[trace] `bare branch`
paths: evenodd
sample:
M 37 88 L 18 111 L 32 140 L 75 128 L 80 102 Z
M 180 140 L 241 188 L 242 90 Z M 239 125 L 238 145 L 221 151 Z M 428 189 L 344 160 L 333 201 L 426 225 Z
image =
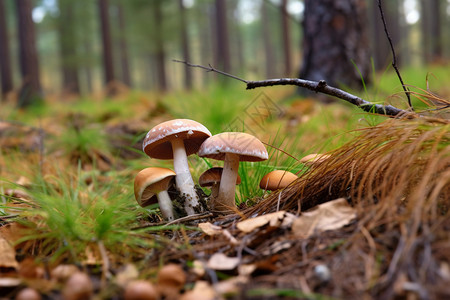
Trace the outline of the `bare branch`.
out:
M 356 96 L 337 88 L 326 85 L 328 84 L 323 80 L 319 81 L 319 82 L 295 78 L 289 78 L 271 79 L 259 81 L 249 81 L 221 71 L 216 69 L 211 66 L 207 67 L 200 65 L 196 65 L 184 61 L 174 60 L 172 61 L 182 63 L 192 67 L 197 67 L 208 71 L 209 72 L 215 72 L 231 78 L 233 78 L 245 83 L 247 85 L 246 89 L 256 89 L 254 88 L 282 85 L 293 85 L 298 86 L 317 92 L 333 96 L 357 106 L 366 112 L 395 117 L 404 116 L 402 117 L 415 118 L 417 115 L 408 111 L 400 109 L 390 105 L 375 104 Z
M 382 10 L 381 0 L 378 0 L 378 6 L 380 11 L 381 17 L 386 35 L 389 42 L 392 53 L 393 58 L 392 65 L 395 70 L 404 91 L 406 95 L 408 102 L 408 104 L 411 110 L 415 110 L 414 109 L 411 102 L 410 93 L 409 89 L 408 89 L 404 83 L 400 73 L 397 66 L 397 62 L 395 50 L 393 45 L 392 40 L 388 31 L 386 21 L 384 15 L 383 8 Z
M 215 72 L 231 78 L 238 80 L 247 84 L 249 82 L 245 80 L 236 76 L 219 70 L 214 68 L 210 65 L 207 67 L 200 65 L 192 64 L 188 62 L 184 61 L 176 60 L 172 60 L 175 62 L 182 63 L 186 65 L 191 67 L 195 67 L 203 69 L 209 72 Z

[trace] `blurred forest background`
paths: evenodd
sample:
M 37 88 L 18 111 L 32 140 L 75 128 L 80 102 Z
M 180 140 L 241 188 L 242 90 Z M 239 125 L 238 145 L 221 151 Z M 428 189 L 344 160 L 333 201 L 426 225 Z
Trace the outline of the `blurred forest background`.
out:
M 56 95 L 62 99 L 87 95 L 111 95 L 121 89 L 153 90 L 164 91 L 187 89 L 201 89 L 218 78 L 210 73 L 197 71 L 172 61 L 178 59 L 204 65 L 210 64 L 219 69 L 250 80 L 283 77 L 298 77 L 303 63 L 304 48 L 303 27 L 308 0 L 167 0 L 0 0 L 0 46 L 1 88 L 3 100 L 18 101 L 19 106 L 25 106 L 40 98 Z M 384 3 L 384 13 L 397 54 L 399 66 L 425 66 L 431 63 L 442 63 L 450 59 L 450 0 L 389 0 Z M 391 53 L 382 25 L 376 0 L 348 1 L 365 4 L 365 15 L 363 24 L 370 51 L 369 61 L 371 72 L 384 70 L 391 62 Z M 328 1 L 330 9 L 340 1 Z

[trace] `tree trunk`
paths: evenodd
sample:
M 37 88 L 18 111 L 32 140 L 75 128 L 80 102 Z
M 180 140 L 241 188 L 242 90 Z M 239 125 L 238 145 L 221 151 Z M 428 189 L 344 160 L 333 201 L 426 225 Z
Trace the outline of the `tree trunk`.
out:
M 103 51 L 103 60 L 104 74 L 107 92 L 110 97 L 116 94 L 116 89 L 114 85 L 115 78 L 114 69 L 112 48 L 112 44 L 111 37 L 109 19 L 109 0 L 99 0 L 99 11 L 100 15 L 101 31 Z
M 38 55 L 36 47 L 36 41 L 34 24 L 32 20 L 32 0 L 16 0 L 15 2 L 18 16 L 19 46 L 20 67 L 22 78 L 22 85 L 19 93 L 18 106 L 24 108 L 38 101 L 42 100 L 42 93 L 40 81 L 38 59 Z
M 387 38 L 382 20 L 377 0 L 373 0 L 371 5 L 372 25 L 372 46 L 375 69 L 378 71 L 383 70 L 392 63 L 392 54 L 388 39 Z M 388 0 L 390 1 L 383 0 L 382 5 L 383 13 L 385 18 L 388 31 L 396 51 L 397 65 L 400 65 L 403 61 L 402 56 L 403 56 L 399 48 L 401 36 L 400 24 L 399 5 L 398 0 Z
M 78 44 L 76 39 L 74 19 L 74 3 L 70 1 L 59 0 L 59 6 L 60 16 L 58 21 L 60 50 L 63 80 L 63 93 L 65 94 L 80 95 L 80 87 L 78 75 L 77 46 Z
M 364 0 L 306 0 L 305 5 L 303 27 L 303 61 L 300 73 L 300 78 L 317 81 L 324 80 L 331 86 L 348 86 L 354 88 L 362 88 L 361 75 L 368 83 L 370 74 L 370 54 L 366 31 L 366 8 Z M 305 94 L 303 89 L 299 89 L 300 93 Z M 328 102 L 328 99 L 321 99 Z
M 281 8 L 281 22 L 283 46 L 284 62 L 284 77 L 290 77 L 292 68 L 291 67 L 291 45 L 290 38 L 289 21 L 289 17 L 287 11 L 287 0 L 282 0 L 281 3 L 280 10 Z
M 261 12 L 262 32 L 264 48 L 265 58 L 265 70 L 266 78 L 274 78 L 276 74 L 275 67 L 275 61 L 273 47 L 272 37 L 269 24 L 268 8 L 268 4 L 264 0 L 261 5 Z
M 231 60 L 229 47 L 229 43 L 227 15 L 226 3 L 225 0 L 215 0 L 216 22 L 216 48 L 217 68 L 224 71 L 224 72 L 231 73 Z
M 12 73 L 10 61 L 9 42 L 8 32 L 7 28 L 6 15 L 5 11 L 4 0 L 0 0 L 0 69 L 1 87 L 1 91 L 2 99 L 10 92 L 13 90 L 13 86 Z
M 181 46 L 184 60 L 190 62 L 190 57 L 189 42 L 187 30 L 188 23 L 186 19 L 186 8 L 184 7 L 183 0 L 179 0 L 180 17 L 181 33 Z M 189 90 L 192 89 L 192 74 L 191 67 L 187 66 L 184 66 L 184 84 L 185 88 Z
M 422 48 L 424 60 L 426 63 L 430 63 L 442 57 L 442 44 L 441 29 L 440 25 L 441 21 L 440 12 L 440 5 L 439 0 L 421 0 L 421 18 L 420 20 L 421 24 Z
M 124 11 L 123 5 L 118 2 L 117 6 L 119 26 L 120 37 L 119 40 L 120 56 L 122 76 L 122 82 L 129 87 L 131 87 L 131 80 L 129 64 L 128 55 L 128 50 L 126 36 L 127 38 L 126 29 Z
M 155 55 L 156 65 L 158 84 L 158 89 L 162 91 L 166 91 L 168 89 L 168 85 L 167 81 L 165 63 L 165 54 L 163 34 L 162 30 L 163 26 L 162 27 L 163 21 L 162 2 L 163 1 L 159 0 L 154 2 L 154 19 L 155 23 L 158 28 L 156 29 L 155 44 L 156 50 Z

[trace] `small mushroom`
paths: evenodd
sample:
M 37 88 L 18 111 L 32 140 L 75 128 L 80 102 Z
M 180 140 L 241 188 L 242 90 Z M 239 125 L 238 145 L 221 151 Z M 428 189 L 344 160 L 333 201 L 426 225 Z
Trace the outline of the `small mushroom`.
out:
M 330 155 L 324 154 L 309 154 L 300 159 L 300 162 L 304 164 L 309 167 L 317 163 L 321 163 L 323 162 L 330 157 Z
M 202 187 L 211 187 L 211 199 L 213 199 L 217 197 L 219 192 L 220 182 L 223 171 L 223 168 L 219 167 L 214 167 L 207 170 L 200 175 L 199 180 L 199 185 Z M 241 179 L 239 175 L 237 177 L 236 185 L 239 185 L 241 183 Z
M 264 190 L 268 190 L 273 191 L 287 187 L 287 186 L 298 178 L 297 175 L 294 174 L 288 171 L 280 170 L 275 170 L 268 173 L 261 179 L 260 184 L 260 188 Z
M 186 119 L 176 119 L 170 121 L 164 122 L 152 128 L 147 134 L 143 142 L 143 151 L 150 157 L 158 159 L 173 159 L 174 166 L 174 170 L 176 174 L 176 184 L 181 193 L 186 196 L 185 209 L 188 215 L 192 215 L 196 213 L 194 208 L 199 205 L 199 200 L 195 190 L 195 186 L 189 168 L 187 156 L 196 153 L 204 140 L 212 135 L 207 128 L 201 124 L 192 120 Z
M 134 280 L 127 284 L 124 293 L 124 300 L 156 300 L 160 298 L 157 290 L 152 283 L 145 280 Z
M 17 295 L 14 300 L 41 300 L 42 298 L 40 294 L 35 289 L 29 287 L 22 289 Z
M 161 295 L 162 295 L 167 299 L 179 299 L 179 294 L 181 290 L 184 286 L 186 282 L 186 275 L 184 271 L 180 266 L 176 264 L 171 263 L 162 267 L 159 271 L 157 277 L 157 283 L 158 289 Z
M 264 145 L 255 137 L 247 133 L 233 132 L 225 132 L 213 136 L 204 141 L 199 150 L 198 156 L 219 160 L 223 160 L 224 164 L 219 191 L 216 201 L 214 209 L 221 212 L 232 212 L 236 210 L 235 197 L 235 187 L 237 179 L 239 165 L 239 161 L 262 161 L 268 159 L 268 154 Z
M 62 291 L 63 298 L 67 300 L 79 300 L 90 299 L 93 293 L 93 285 L 91 280 L 87 274 L 82 272 L 77 272 L 69 277 Z
M 159 203 L 160 210 L 164 219 L 171 221 L 175 219 L 173 209 L 172 202 L 167 191 L 171 184 L 173 179 L 176 175 L 174 171 L 166 168 L 150 167 L 142 170 L 136 175 L 134 183 L 134 192 L 136 201 L 143 207 L 147 206 L 154 203 Z

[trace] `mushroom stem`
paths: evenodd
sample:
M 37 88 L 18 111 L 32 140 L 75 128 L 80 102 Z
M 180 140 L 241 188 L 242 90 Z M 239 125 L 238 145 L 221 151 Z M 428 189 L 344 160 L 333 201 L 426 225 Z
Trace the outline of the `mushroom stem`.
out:
M 190 172 L 186 153 L 183 141 L 178 139 L 172 139 L 171 143 L 173 151 L 174 169 L 176 176 L 176 184 L 181 194 L 186 197 L 185 206 L 185 210 L 188 215 L 192 215 L 196 213 L 194 209 L 199 203 L 198 197 L 195 191 L 195 186 Z
M 235 190 L 236 182 L 238 174 L 239 162 L 239 155 L 232 153 L 226 153 L 225 156 L 224 165 L 219 189 L 219 193 L 217 197 L 216 201 L 214 201 L 215 209 L 223 212 L 228 211 L 232 211 L 236 209 L 235 198 Z
M 172 221 L 175 219 L 173 209 L 172 202 L 167 191 L 168 190 L 161 190 L 157 195 L 159 205 L 161 213 L 164 219 L 168 221 Z
M 220 182 L 216 182 L 218 183 L 214 183 L 211 188 L 211 197 L 212 199 L 217 198 L 217 197 L 219 193 Z

